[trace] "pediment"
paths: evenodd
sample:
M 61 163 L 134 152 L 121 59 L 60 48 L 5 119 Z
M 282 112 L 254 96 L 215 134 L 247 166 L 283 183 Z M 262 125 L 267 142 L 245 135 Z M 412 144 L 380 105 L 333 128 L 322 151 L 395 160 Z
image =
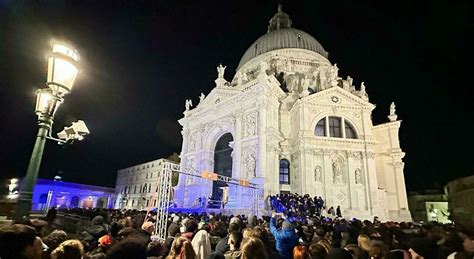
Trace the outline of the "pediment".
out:
M 205 96 L 204 100 L 198 103 L 196 107 L 197 110 L 206 109 L 204 108 L 212 107 L 217 104 L 224 100 L 232 97 L 240 93 L 241 91 L 237 89 L 233 88 L 219 88 L 217 87 L 212 89 L 210 93 L 206 96 Z
M 353 106 L 362 107 L 360 106 L 373 110 L 375 107 L 375 105 L 339 87 L 333 87 L 322 91 L 318 92 L 308 96 L 301 99 L 302 102 L 311 104 L 327 106 L 331 106 L 335 105 L 353 107 Z

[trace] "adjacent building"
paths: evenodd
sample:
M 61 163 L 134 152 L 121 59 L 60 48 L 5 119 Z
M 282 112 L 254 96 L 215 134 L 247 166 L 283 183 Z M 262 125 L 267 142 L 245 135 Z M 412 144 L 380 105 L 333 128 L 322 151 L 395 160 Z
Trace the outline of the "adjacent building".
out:
M 474 175 L 469 177 L 461 178 L 457 179 L 448 183 L 445 187 L 446 192 L 448 197 L 449 204 L 449 208 L 451 220 L 457 224 L 474 227 Z
M 38 179 L 34 189 L 32 201 L 32 209 L 35 211 L 44 211 L 51 207 L 62 208 L 84 208 L 88 209 L 95 208 L 112 208 L 115 201 L 115 192 L 113 188 L 67 182 L 44 179 Z
M 344 215 L 372 220 L 375 214 L 383 220 L 411 221 L 405 185 L 403 158 L 405 154 L 400 147 L 399 132 L 402 123 L 397 118 L 394 102 L 387 110 L 388 118 L 386 123 L 373 125 L 372 112 L 375 108 L 374 100 L 369 99 L 363 79 L 359 79 L 359 87 L 355 86 L 354 79 L 348 76 L 344 79 L 339 76 L 339 67 L 330 61 L 328 53 L 314 37 L 303 31 L 293 28 L 291 18 L 280 8 L 270 20 L 267 33 L 256 40 L 243 55 L 232 79 L 227 82 L 223 65 L 217 67 L 216 85 L 207 96 L 203 93 L 194 107 L 191 100 L 186 100 L 184 115 L 179 121 L 183 138 L 181 154 L 181 167 L 186 170 L 215 172 L 230 177 L 248 180 L 260 186 L 259 200 L 262 204 L 266 196 L 288 192 L 324 197 L 327 206 L 341 206 Z M 199 197 L 210 196 L 217 200 L 221 197 L 222 183 L 181 174 L 175 195 L 179 207 L 191 207 Z M 125 204 L 132 206 L 139 201 L 139 190 L 146 187 L 153 191 L 153 183 L 148 183 L 141 172 L 140 180 L 134 178 L 132 169 L 124 169 L 120 178 L 130 182 L 119 182 L 117 193 L 125 191 L 130 196 Z M 236 186 L 229 186 L 227 208 L 250 208 L 254 200 L 252 189 Z M 152 197 L 148 194 L 141 202 L 146 204 Z
M 162 164 L 167 159 L 160 159 L 132 166 L 124 169 L 118 170 L 115 191 L 117 199 L 115 203 L 114 207 L 120 209 L 137 209 L 141 210 L 150 207 L 155 207 L 157 204 L 157 197 L 159 185 L 159 175 Z
M 439 190 L 426 190 L 422 192 L 410 192 L 408 196 L 408 202 L 411 214 L 414 221 L 419 222 L 427 222 L 434 221 L 442 223 L 450 223 L 449 217 L 448 200 L 446 193 Z

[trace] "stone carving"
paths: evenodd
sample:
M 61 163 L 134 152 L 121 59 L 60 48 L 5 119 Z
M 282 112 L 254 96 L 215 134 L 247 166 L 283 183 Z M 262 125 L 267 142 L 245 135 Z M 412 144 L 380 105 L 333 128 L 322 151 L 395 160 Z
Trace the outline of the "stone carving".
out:
M 320 167 L 319 165 L 315 167 L 314 173 L 314 177 L 316 182 L 321 182 L 322 180 L 322 172 L 321 165 Z
M 327 80 L 326 73 L 323 72 L 322 69 L 319 72 L 319 90 L 321 91 L 326 89 L 327 87 Z
M 222 66 L 222 64 L 221 64 L 217 67 L 218 77 L 219 78 L 220 78 L 224 79 L 224 75 L 226 67 L 227 66 Z
M 357 168 L 355 171 L 355 184 L 362 184 L 361 171 L 361 169 Z
M 200 99 L 199 103 L 201 103 L 205 98 L 205 96 L 202 92 L 199 97 L 199 101 Z
M 267 62 L 263 61 L 261 61 L 259 67 L 259 76 L 267 76 L 266 72 L 269 68 L 269 66 Z
M 249 114 L 246 119 L 246 135 L 248 136 L 252 136 L 256 134 L 257 128 L 256 122 L 257 120 L 257 113 L 255 112 L 250 114 Z
M 255 156 L 253 153 L 249 153 L 246 158 L 245 162 L 246 174 L 246 178 L 255 178 L 256 176 L 256 161 Z
M 349 76 L 347 76 L 346 80 L 343 80 L 343 89 L 349 92 L 353 92 L 353 79 Z
M 196 132 L 193 132 L 190 136 L 189 142 L 189 146 L 188 151 L 191 152 L 195 150 L 196 140 Z
M 285 70 L 288 72 L 292 72 L 293 70 L 293 65 L 291 60 L 290 59 L 286 59 L 285 64 Z
M 396 107 L 394 102 L 392 102 L 390 106 L 390 112 L 388 116 L 389 120 L 392 122 L 397 120 Z
M 336 184 L 341 184 L 345 183 L 343 181 L 342 166 L 342 162 L 341 160 L 336 158 L 337 159 L 334 159 L 332 164 L 333 176 L 333 183 Z
M 186 111 L 189 111 L 191 106 L 193 106 L 192 101 L 191 99 L 187 99 L 185 102 L 185 107 Z
M 366 91 L 366 88 L 364 82 L 362 82 L 360 87 L 359 96 L 360 97 L 365 100 L 368 100 L 368 95 Z
M 242 78 L 241 82 L 244 83 L 246 83 L 248 81 L 248 77 L 246 72 L 244 71 L 242 74 Z
M 304 79 L 303 79 L 301 84 L 302 84 L 303 91 L 307 90 L 305 91 L 307 91 L 310 86 L 310 81 L 309 76 L 305 76 Z
M 338 72 L 339 68 L 338 70 L 337 64 L 334 64 L 334 65 L 330 67 L 326 70 L 327 82 L 328 87 L 332 87 L 337 86 Z

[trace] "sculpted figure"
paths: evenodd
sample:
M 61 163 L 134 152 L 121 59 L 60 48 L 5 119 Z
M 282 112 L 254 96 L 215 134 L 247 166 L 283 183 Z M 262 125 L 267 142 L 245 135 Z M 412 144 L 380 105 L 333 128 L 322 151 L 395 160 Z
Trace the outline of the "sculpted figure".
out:
M 193 106 L 192 101 L 191 99 L 187 99 L 185 102 L 185 107 L 186 111 L 189 111 L 191 106 Z
M 251 178 L 249 177 L 255 178 L 256 176 L 256 163 L 255 158 L 253 154 L 249 154 L 246 159 L 246 160 L 247 178 Z
M 200 104 L 205 98 L 205 96 L 202 92 L 199 98 L 200 100 Z
M 327 69 L 327 82 L 330 87 L 337 86 L 338 70 L 337 64 L 333 64 L 335 65 L 330 67 Z
M 368 94 L 367 96 L 366 88 L 364 82 L 362 82 L 360 87 L 359 96 L 365 99 L 368 99 Z
M 248 77 L 246 72 L 243 72 L 242 75 L 242 81 L 241 79 L 242 83 L 244 83 L 248 81 Z
M 224 74 L 225 72 L 226 66 L 222 66 L 222 64 L 221 64 L 217 67 L 218 77 L 219 78 L 224 78 Z
M 314 173 L 314 175 L 315 181 L 320 182 L 322 181 L 322 177 L 321 168 L 320 166 L 316 166 Z
M 332 165 L 333 171 L 333 182 L 336 184 L 343 184 L 342 170 L 342 166 L 340 162 L 338 160 L 334 160 Z
M 266 73 L 266 70 L 268 70 L 269 66 L 267 62 L 263 61 L 261 61 L 260 64 L 260 68 L 259 75 L 264 75 L 265 77 Z
M 355 182 L 356 184 L 360 184 L 362 183 L 361 178 L 361 169 L 356 169 L 355 172 Z
M 392 102 L 390 106 L 390 116 L 393 116 L 397 114 L 395 114 L 396 110 L 396 107 L 394 102 Z

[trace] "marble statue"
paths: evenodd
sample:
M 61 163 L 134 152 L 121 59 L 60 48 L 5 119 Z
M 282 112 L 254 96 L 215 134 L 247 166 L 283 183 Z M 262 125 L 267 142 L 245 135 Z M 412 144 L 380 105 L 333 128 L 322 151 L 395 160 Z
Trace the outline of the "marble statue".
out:
M 316 166 L 315 170 L 314 171 L 314 175 L 315 181 L 320 182 L 322 181 L 322 175 L 321 168 L 320 166 Z
M 245 164 L 246 162 L 247 176 L 246 174 L 247 179 L 251 177 L 254 178 L 256 177 L 256 163 L 255 158 L 253 154 L 249 154 L 246 159 Z
M 242 78 L 241 82 L 244 83 L 246 83 L 248 81 L 248 77 L 246 72 L 244 71 L 242 74 Z
M 255 134 L 256 122 L 256 116 L 254 114 L 250 114 L 249 116 L 248 114 L 246 126 L 247 130 L 247 136 L 253 136 Z
M 361 178 L 361 169 L 356 169 L 355 172 L 355 184 L 360 184 L 362 183 Z
M 268 75 L 266 74 L 266 70 L 268 70 L 269 66 L 267 62 L 263 61 L 261 61 L 259 67 L 260 67 L 259 74 L 259 75 L 264 76 Z
M 396 107 L 394 102 L 392 102 L 390 106 L 390 112 L 388 116 L 389 120 L 391 121 L 395 121 L 397 120 Z
M 199 103 L 201 103 L 205 98 L 205 96 L 202 92 L 199 97 L 200 101 Z
M 303 91 L 308 89 L 310 85 L 310 80 L 308 76 L 307 77 L 306 75 L 302 81 L 302 85 Z
M 365 99 L 368 100 L 368 95 L 366 91 L 366 88 L 364 82 L 362 82 L 360 88 L 359 95 L 360 97 Z
M 327 82 L 329 87 L 332 87 L 337 86 L 338 72 L 339 68 L 338 70 L 337 64 L 334 64 L 334 65 L 328 68 L 326 72 L 327 76 Z
M 186 111 L 189 111 L 191 106 L 193 106 L 192 101 L 191 99 L 187 99 L 185 102 L 185 107 Z
M 235 77 L 237 85 L 241 85 L 242 83 L 242 73 L 239 71 L 237 72 Z
M 286 59 L 285 66 L 285 70 L 288 72 L 292 72 L 293 70 L 293 65 L 290 59 Z
M 222 79 L 224 78 L 224 74 L 225 72 L 226 66 L 222 66 L 222 64 L 221 64 L 217 67 L 218 77 L 218 78 L 222 78 Z
M 333 171 L 333 180 L 334 184 L 343 184 L 342 170 L 342 166 L 340 161 L 339 160 L 335 160 L 332 165 Z

